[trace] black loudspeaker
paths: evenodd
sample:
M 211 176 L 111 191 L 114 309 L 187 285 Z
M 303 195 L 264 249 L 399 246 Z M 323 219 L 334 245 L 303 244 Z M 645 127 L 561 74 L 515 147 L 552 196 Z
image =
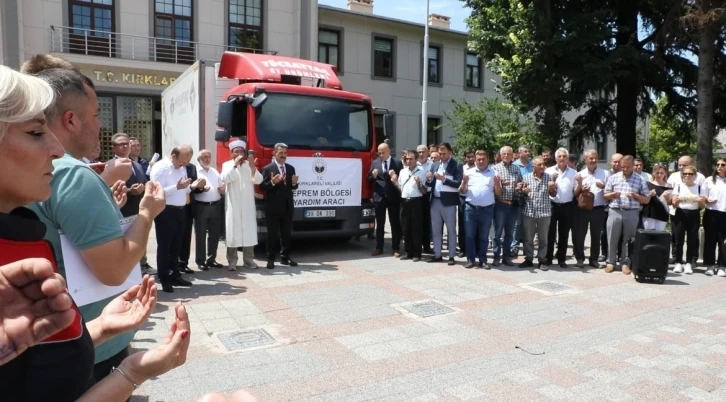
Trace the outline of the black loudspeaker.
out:
M 639 282 L 647 282 L 664 283 L 668 273 L 671 241 L 669 232 L 652 230 L 639 229 L 632 244 L 631 267 L 635 280 Z

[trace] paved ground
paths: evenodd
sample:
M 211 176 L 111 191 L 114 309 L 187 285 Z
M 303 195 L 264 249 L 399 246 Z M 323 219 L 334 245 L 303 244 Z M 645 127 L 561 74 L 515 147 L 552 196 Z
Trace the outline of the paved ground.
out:
M 208 392 L 228 393 L 244 387 L 265 401 L 646 401 L 671 402 L 692 400 L 722 402 L 726 399 L 726 278 L 706 277 L 699 271 L 693 275 L 671 274 L 664 285 L 640 284 L 618 272 L 606 275 L 602 270 L 556 269 L 544 272 L 508 267 L 488 271 L 457 266 L 399 261 L 391 256 L 370 258 L 373 241 L 363 240 L 342 244 L 330 242 L 306 243 L 294 251 L 300 267 L 251 270 L 233 273 L 221 269 L 193 274 L 194 286 L 169 295 L 160 293 L 158 310 L 138 333 L 132 346 L 141 349 L 155 346 L 165 335 L 172 318 L 169 307 L 178 300 L 186 303 L 192 322 L 192 343 L 187 364 L 140 387 L 132 401 L 191 401 Z M 226 263 L 221 243 L 219 262 Z M 148 257 L 155 262 L 153 243 Z

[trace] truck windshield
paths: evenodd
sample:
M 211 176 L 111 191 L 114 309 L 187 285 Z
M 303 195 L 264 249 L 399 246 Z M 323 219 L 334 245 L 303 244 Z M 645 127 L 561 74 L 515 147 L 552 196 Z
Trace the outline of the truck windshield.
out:
M 256 109 L 256 131 L 258 143 L 266 147 L 272 147 L 277 143 L 286 143 L 289 148 L 367 151 L 371 149 L 372 138 L 370 105 L 365 103 L 331 98 L 318 98 L 310 96 L 275 93 L 268 93 L 268 98 L 264 105 Z

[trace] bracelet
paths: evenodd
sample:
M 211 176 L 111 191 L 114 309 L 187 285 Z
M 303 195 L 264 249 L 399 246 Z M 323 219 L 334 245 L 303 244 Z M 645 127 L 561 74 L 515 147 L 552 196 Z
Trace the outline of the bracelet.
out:
M 111 373 L 113 373 L 115 371 L 119 372 L 127 381 L 133 385 L 134 389 L 134 390 L 138 388 L 139 385 L 132 381 L 120 368 L 116 367 L 112 367 Z

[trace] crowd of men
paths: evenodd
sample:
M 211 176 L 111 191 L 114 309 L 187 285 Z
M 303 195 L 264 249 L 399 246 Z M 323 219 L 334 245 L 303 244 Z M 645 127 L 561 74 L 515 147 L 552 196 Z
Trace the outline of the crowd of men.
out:
M 448 237 L 448 265 L 456 265 L 455 256 L 466 257 L 466 268 L 489 268 L 487 252 L 493 241 L 491 266 L 511 266 L 522 245 L 525 260 L 518 267 L 533 268 L 537 260 L 537 269 L 546 270 L 556 262 L 559 267 L 566 269 L 568 244 L 571 237 L 576 268 L 602 268 L 609 273 L 619 267 L 624 275 L 630 274 L 629 245 L 644 222 L 658 224 L 646 229 L 664 230 L 669 219 L 673 228 L 672 244 L 675 272 L 693 273 L 698 253 L 699 210 L 705 208 L 720 220 L 726 213 L 726 164 L 720 165 L 708 183 L 699 172 L 696 176 L 692 158 L 685 156 L 679 160 L 679 170 L 665 180 L 665 165 L 653 166 L 657 178 L 643 171 L 643 161 L 628 155 L 614 154 L 610 157 L 610 171 L 598 166 L 599 156 L 595 150 L 587 150 L 582 157 L 583 168 L 578 171 L 579 158 L 560 147 L 553 153 L 548 149 L 532 159 L 529 146 L 521 146 L 515 151 L 509 146 L 502 147 L 495 155 L 495 164 L 490 164 L 488 153 L 484 150 L 466 151 L 463 162 L 455 161 L 450 144 L 419 146 L 414 150 L 402 150 L 400 161 L 394 158 L 388 145 L 384 143 L 378 147 L 379 158 L 372 163 L 368 178 L 373 185 L 376 217 L 376 246 L 371 255 L 378 256 L 384 253 L 384 227 L 388 216 L 392 237 L 392 255 L 403 260 L 421 261 L 423 253 L 432 254 L 428 262 L 443 262 L 444 226 Z M 717 228 L 712 231 L 704 224 L 707 234 L 706 254 L 707 274 L 725 275 L 723 260 L 724 232 Z M 688 234 L 688 255 L 683 259 L 684 235 Z M 589 252 L 586 256 L 585 240 L 589 231 Z M 718 247 L 720 256 L 717 263 L 714 252 Z

